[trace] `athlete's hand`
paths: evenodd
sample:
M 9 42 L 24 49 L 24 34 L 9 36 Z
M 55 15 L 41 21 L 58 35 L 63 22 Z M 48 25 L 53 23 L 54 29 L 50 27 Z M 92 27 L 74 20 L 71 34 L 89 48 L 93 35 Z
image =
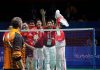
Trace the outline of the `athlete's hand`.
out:
M 42 16 L 45 16 L 46 12 L 44 9 L 41 9 L 40 12 Z

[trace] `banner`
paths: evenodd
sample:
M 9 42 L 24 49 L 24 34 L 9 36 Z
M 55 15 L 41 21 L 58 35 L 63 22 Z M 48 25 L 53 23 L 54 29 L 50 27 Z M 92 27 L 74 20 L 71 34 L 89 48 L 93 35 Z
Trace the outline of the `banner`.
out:
M 66 60 L 67 64 L 67 67 L 72 67 L 70 68 L 74 67 L 72 68 L 82 67 L 86 67 L 84 68 L 89 67 L 93 67 L 93 57 L 94 59 L 91 47 L 81 47 L 83 46 L 79 47 L 73 47 L 69 46 L 71 47 L 66 47 L 66 53 L 65 51 L 66 57 L 67 62 Z M 100 68 L 99 65 L 100 67 L 100 46 L 96 47 L 97 51 L 96 49 L 96 53 L 97 55 L 95 56 L 96 62 L 96 67 L 99 68 Z M 4 52 L 2 47 L 0 47 L 0 70 L 3 66 L 3 62 L 4 58 L 3 59 Z
M 100 46 L 96 47 L 96 56 L 93 55 L 93 51 L 91 47 L 81 47 L 83 46 L 79 47 L 73 47 L 69 46 L 71 47 L 66 47 L 66 57 L 67 63 L 67 67 L 76 67 L 74 68 L 80 67 L 78 68 L 82 67 L 86 67 L 84 68 L 88 67 L 92 68 L 93 66 L 93 59 L 97 60 L 95 61 L 96 63 L 96 67 L 99 68 L 100 68 Z
M 0 47 L 0 70 L 1 70 L 3 66 L 4 59 L 3 55 L 4 57 L 4 52 L 3 47 Z

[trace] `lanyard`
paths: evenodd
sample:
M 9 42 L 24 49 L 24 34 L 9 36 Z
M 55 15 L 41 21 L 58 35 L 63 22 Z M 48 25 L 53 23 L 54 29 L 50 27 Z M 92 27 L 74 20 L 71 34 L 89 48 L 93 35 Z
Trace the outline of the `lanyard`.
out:
M 47 34 L 49 40 L 51 37 L 51 32 L 50 30 Z

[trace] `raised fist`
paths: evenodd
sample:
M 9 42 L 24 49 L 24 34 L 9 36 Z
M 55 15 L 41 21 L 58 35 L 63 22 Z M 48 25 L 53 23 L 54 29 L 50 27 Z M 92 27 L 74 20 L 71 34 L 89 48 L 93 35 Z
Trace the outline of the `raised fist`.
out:
M 46 12 L 46 11 L 43 10 L 45 9 L 40 9 L 40 12 L 42 16 L 45 16 Z

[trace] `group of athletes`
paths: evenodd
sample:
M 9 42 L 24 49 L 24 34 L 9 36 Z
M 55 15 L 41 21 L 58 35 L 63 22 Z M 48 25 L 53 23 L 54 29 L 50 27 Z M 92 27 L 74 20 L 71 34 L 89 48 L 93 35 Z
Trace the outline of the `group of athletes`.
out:
M 22 68 L 20 69 L 25 70 L 25 69 L 28 70 L 66 70 L 66 66 L 65 49 L 65 45 L 66 45 L 64 32 L 61 29 L 60 31 L 61 26 L 60 25 L 61 23 L 65 23 L 65 25 L 69 26 L 69 24 L 64 22 L 66 22 L 66 21 L 62 15 L 61 15 L 59 10 L 58 9 L 55 13 L 56 22 L 56 26 L 52 20 L 48 20 L 46 23 L 45 17 L 45 13 L 46 13 L 43 8 L 40 12 L 42 16 L 42 22 L 41 20 L 37 20 L 36 23 L 34 21 L 30 21 L 29 24 L 25 23 L 22 23 L 19 28 L 18 26 L 16 25 L 20 23 L 17 23 L 15 19 L 17 18 L 17 22 L 19 17 L 17 17 L 13 18 L 13 23 L 12 28 L 11 28 L 9 33 L 12 38 L 12 35 L 10 34 L 11 30 L 13 34 L 14 28 L 17 29 L 16 31 L 15 29 L 15 32 L 16 36 L 14 36 L 14 41 L 11 43 L 10 44 L 11 41 L 8 42 L 9 46 L 13 47 L 14 49 L 12 53 L 13 58 L 13 62 L 14 60 L 17 64 L 17 61 L 19 61 Z M 20 51 L 19 49 L 22 45 L 18 45 L 23 43 L 24 47 L 22 48 L 20 48 L 22 50 L 24 48 L 24 52 L 26 51 L 26 53 L 23 53 L 21 51 L 21 57 L 19 54 L 18 50 L 19 51 Z M 16 33 L 18 33 L 18 31 L 17 31 L 18 30 L 21 31 L 20 34 L 20 38 Z M 56 31 L 52 31 L 50 29 L 56 29 Z M 43 31 L 46 29 L 50 30 L 50 31 Z M 23 61 L 22 55 L 25 56 Z M 21 38 L 20 39 L 21 36 L 24 39 L 20 40 Z M 4 40 L 7 41 L 4 37 L 3 42 Z M 8 37 L 10 36 L 5 36 Z M 19 55 L 20 57 L 19 59 Z M 16 58 L 17 56 L 17 60 Z M 13 67 L 14 69 L 14 66 Z

